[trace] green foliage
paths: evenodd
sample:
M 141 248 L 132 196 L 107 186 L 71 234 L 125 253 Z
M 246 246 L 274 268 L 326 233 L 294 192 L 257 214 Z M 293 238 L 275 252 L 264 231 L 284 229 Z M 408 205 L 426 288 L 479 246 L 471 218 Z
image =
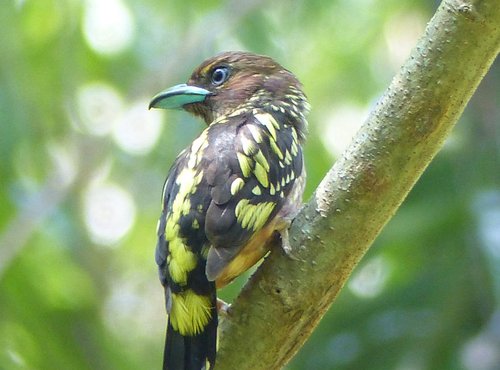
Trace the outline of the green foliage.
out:
M 260 1 L 200 2 L 116 0 L 108 1 L 41 0 L 8 2 L 1 10 L 0 97 L 0 230 L 0 369 L 152 369 L 160 367 L 165 321 L 163 295 L 154 264 L 155 228 L 163 179 L 176 155 L 202 130 L 202 123 L 182 112 L 146 111 L 149 98 L 166 87 L 186 80 L 191 70 L 207 57 L 224 50 L 242 49 L 271 55 L 299 77 L 311 102 L 310 135 L 306 150 L 308 198 L 404 60 L 432 13 L 433 2 L 393 1 L 330 1 L 264 2 Z M 498 321 L 500 294 L 500 136 L 499 127 L 500 70 L 497 64 L 486 77 L 449 140 L 355 272 L 340 297 L 288 369 L 494 369 L 500 366 Z M 233 299 L 244 281 L 244 277 L 221 292 L 222 298 Z

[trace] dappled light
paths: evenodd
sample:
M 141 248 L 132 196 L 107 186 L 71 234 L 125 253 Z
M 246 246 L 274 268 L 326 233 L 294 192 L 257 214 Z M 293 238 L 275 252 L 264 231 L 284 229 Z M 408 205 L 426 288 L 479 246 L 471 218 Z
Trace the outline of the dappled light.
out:
M 144 155 L 150 152 L 157 143 L 159 139 L 162 120 L 164 116 L 162 111 L 156 110 L 151 112 L 144 109 L 148 104 L 148 100 L 142 99 L 132 103 L 130 107 L 123 112 L 122 117 L 119 118 L 114 126 L 112 134 L 114 140 L 121 149 L 131 154 Z
M 77 103 L 79 115 L 79 122 L 87 132 L 93 135 L 100 136 L 109 134 L 112 130 L 116 122 L 123 115 L 124 104 L 123 100 L 118 91 L 113 87 L 108 84 L 100 82 L 93 82 L 80 87 L 77 92 Z
M 324 127 L 325 135 L 320 136 L 324 145 L 329 151 L 331 156 L 338 157 L 345 150 L 356 133 L 361 126 L 369 110 L 351 103 L 346 103 L 342 105 L 336 105 L 331 111 L 328 116 L 324 117 L 321 121 Z
M 91 49 L 99 54 L 106 55 L 112 55 L 122 52 L 131 46 L 133 40 L 135 29 L 135 25 L 133 17 L 126 3 L 121 0 L 109 0 L 105 1 L 93 0 L 84 1 L 85 6 L 84 10 L 82 28 L 85 39 Z
M 126 190 L 115 184 L 91 184 L 84 194 L 83 202 L 84 218 L 89 235 L 92 241 L 101 245 L 118 246 L 117 242 L 130 230 L 134 223 L 136 215 L 136 209 L 135 204 L 131 196 Z
M 383 256 L 377 256 L 366 262 L 351 278 L 348 287 L 352 293 L 361 298 L 371 298 L 380 294 L 383 290 L 390 277 L 391 269 L 391 265 L 387 258 Z

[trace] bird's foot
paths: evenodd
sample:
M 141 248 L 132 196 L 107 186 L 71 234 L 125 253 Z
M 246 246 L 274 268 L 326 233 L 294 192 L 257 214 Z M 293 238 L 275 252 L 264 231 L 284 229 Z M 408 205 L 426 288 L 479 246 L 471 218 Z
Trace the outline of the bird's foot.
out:
M 279 232 L 281 239 L 281 246 L 286 256 L 293 260 L 297 261 L 301 260 L 293 254 L 291 246 L 289 240 L 288 228 L 285 229 L 280 231 Z
M 226 302 L 219 298 L 217 298 L 217 310 L 219 314 L 224 316 L 228 316 L 230 313 L 231 304 L 226 303 Z

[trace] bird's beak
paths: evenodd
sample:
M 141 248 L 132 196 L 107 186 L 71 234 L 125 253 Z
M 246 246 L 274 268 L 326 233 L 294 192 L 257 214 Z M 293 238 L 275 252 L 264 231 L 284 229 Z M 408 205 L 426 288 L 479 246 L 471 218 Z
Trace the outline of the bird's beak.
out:
M 183 84 L 179 84 L 163 91 L 154 96 L 149 105 L 149 109 L 153 108 L 172 109 L 178 109 L 187 104 L 195 103 L 204 101 L 211 92 L 205 89 L 199 87 Z

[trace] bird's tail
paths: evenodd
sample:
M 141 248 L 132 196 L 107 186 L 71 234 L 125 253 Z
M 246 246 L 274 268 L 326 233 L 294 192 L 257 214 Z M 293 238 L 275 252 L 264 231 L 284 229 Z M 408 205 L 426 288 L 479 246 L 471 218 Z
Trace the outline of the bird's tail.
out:
M 180 298 L 172 293 L 172 306 L 168 320 L 164 352 L 163 366 L 163 370 L 206 370 L 213 369 L 215 364 L 217 331 L 218 320 L 216 306 L 215 286 L 213 286 L 213 293 L 208 296 L 201 296 L 197 295 L 193 292 Z M 201 307 L 199 303 L 204 301 L 209 302 L 209 306 Z

